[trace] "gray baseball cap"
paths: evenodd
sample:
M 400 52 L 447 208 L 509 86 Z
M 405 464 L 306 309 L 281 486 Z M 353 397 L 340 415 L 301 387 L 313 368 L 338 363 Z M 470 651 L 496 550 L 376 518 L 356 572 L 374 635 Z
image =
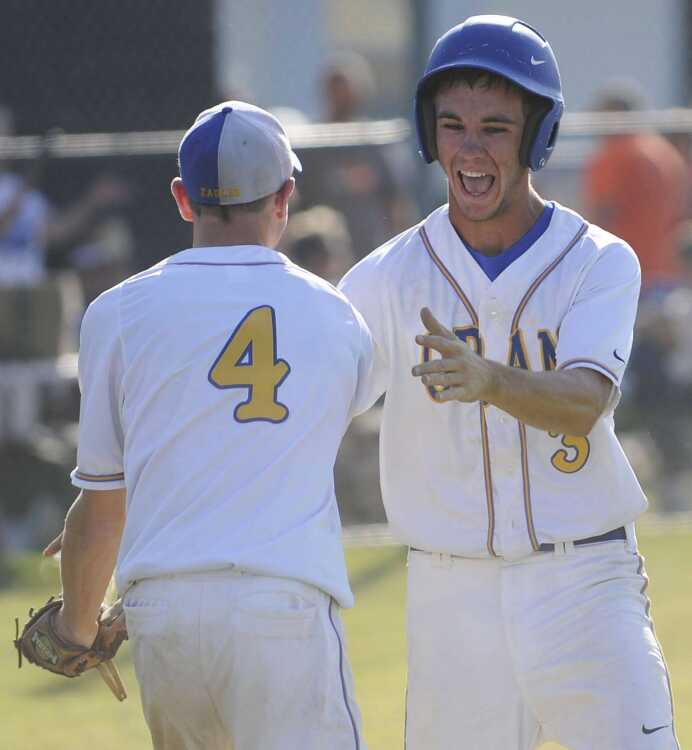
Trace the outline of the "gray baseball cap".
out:
M 302 165 L 291 147 L 285 131 L 278 119 L 263 109 L 241 101 L 226 101 L 202 112 L 181 140 L 178 157 L 181 178 L 191 200 L 195 202 L 210 205 L 232 205 L 249 203 L 276 192 L 296 170 L 302 171 Z

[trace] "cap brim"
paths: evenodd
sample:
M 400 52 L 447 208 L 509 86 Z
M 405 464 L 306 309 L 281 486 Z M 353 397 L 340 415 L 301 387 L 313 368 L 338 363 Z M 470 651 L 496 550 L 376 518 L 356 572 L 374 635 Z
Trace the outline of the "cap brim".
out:
M 291 151 L 291 163 L 295 170 L 302 172 L 303 170 L 302 165 L 298 157 L 292 149 Z

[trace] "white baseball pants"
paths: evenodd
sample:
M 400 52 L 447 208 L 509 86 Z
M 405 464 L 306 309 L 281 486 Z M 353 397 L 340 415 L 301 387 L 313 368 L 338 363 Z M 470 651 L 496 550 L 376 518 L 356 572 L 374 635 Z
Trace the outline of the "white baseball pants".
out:
M 128 630 L 145 715 L 156 750 L 365 750 L 337 604 L 323 591 L 296 581 L 226 571 L 146 579 L 129 589 L 124 598 Z
M 574 547 L 572 543 L 558 544 L 554 552 L 538 552 L 523 560 L 471 559 L 414 551 L 409 553 L 407 621 L 409 659 L 406 740 L 406 750 L 530 750 L 551 739 L 572 750 L 680 750 L 674 732 L 672 699 L 666 666 L 649 617 L 643 561 L 633 539 Z

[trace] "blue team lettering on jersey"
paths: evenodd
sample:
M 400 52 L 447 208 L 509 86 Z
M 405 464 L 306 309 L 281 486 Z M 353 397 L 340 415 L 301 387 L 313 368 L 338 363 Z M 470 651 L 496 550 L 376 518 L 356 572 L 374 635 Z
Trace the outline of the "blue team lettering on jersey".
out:
M 527 347 L 522 329 L 517 329 L 510 338 L 507 365 L 522 369 L 531 369 L 529 359 Z M 541 329 L 537 333 L 540 349 L 541 362 L 543 369 L 547 371 L 555 369 L 556 363 L 556 336 L 547 329 Z M 454 334 L 480 356 L 484 356 L 484 343 L 477 326 L 453 327 Z M 422 362 L 428 362 L 431 358 L 431 351 L 426 347 L 422 347 Z M 428 387 L 429 392 L 434 393 L 435 387 Z
M 510 337 L 508 360 L 508 366 L 527 370 L 531 369 L 529 365 L 529 361 L 523 335 L 522 329 L 517 329 Z
M 562 447 L 553 454 L 550 459 L 553 467 L 562 473 L 571 474 L 578 472 L 587 463 L 590 453 L 590 445 L 588 438 L 564 435 L 550 431 L 550 437 L 560 438 Z M 523 329 L 516 329 L 509 338 L 508 366 L 527 370 L 531 370 Z M 556 358 L 557 336 L 548 329 L 539 329 L 536 335 L 539 343 L 540 363 L 544 371 L 553 371 L 556 367 Z M 484 343 L 477 326 L 453 327 L 453 331 L 458 338 L 472 348 L 475 353 L 484 356 Z M 437 403 L 434 398 L 436 392 L 444 390 L 445 386 L 427 386 L 426 389 L 431 399 Z M 431 360 L 431 349 L 422 347 L 422 361 L 426 362 Z
M 540 329 L 537 334 L 541 347 L 542 364 L 545 371 L 550 371 L 556 369 L 556 353 L 557 341 L 555 336 L 547 329 Z

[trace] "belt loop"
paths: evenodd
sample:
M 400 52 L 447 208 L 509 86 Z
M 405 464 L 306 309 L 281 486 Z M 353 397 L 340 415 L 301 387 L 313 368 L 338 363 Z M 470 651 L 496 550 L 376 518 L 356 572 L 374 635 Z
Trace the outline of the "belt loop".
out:
M 572 552 L 574 548 L 573 542 L 555 542 L 553 554 L 556 556 L 565 556 L 568 552 Z
M 626 548 L 628 551 L 636 553 L 638 549 L 638 543 L 636 533 L 636 529 L 633 521 L 625 526 L 626 537 L 625 544 Z

